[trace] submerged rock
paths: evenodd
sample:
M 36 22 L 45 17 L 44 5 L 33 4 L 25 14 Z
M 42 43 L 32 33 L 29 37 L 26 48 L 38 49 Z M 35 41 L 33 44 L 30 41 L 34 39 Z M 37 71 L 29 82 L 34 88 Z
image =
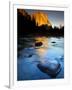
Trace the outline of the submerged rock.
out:
M 42 64 L 44 63 L 41 64 L 38 64 L 37 66 L 40 70 L 41 71 L 51 76 L 51 78 L 56 78 L 56 76 L 57 76 L 61 69 L 61 67 L 60 63 L 54 60 L 55 61 L 51 60 L 53 61 L 49 61 L 49 62 L 45 64 L 46 63 Z
M 57 43 L 53 41 L 52 43 Z
M 32 55 L 27 56 L 30 57 L 32 57 Z

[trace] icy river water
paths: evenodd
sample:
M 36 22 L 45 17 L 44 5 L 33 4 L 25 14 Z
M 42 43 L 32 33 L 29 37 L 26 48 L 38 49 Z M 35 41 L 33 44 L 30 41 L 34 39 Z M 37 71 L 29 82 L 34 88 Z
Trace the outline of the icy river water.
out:
M 27 38 L 21 38 L 20 41 L 20 45 L 18 45 L 18 47 L 22 47 L 22 48 L 18 53 L 19 55 L 17 59 L 17 80 L 31 80 L 46 79 L 52 79 L 52 77 L 46 73 L 40 70 L 37 65 L 40 64 L 48 65 L 47 64 L 47 63 L 50 64 L 47 62 L 52 61 L 53 61 L 52 64 L 53 62 L 56 63 L 55 61 L 59 62 L 59 63 L 61 67 L 59 68 L 61 68 L 60 72 L 56 75 L 55 79 L 59 79 L 64 78 L 64 38 L 62 37 L 56 38 L 58 37 L 41 37 L 29 38 L 25 37 Z M 42 45 L 38 47 L 39 46 L 34 46 L 36 45 L 34 44 L 39 42 L 42 42 Z

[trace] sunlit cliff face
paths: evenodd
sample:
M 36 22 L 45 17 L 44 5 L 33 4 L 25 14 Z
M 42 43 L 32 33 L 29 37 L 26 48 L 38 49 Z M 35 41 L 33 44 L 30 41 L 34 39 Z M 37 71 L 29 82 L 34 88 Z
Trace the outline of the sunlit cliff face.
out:
M 45 24 L 49 26 L 52 26 L 49 20 L 48 15 L 42 12 L 38 11 L 38 12 L 31 14 L 31 18 L 35 20 L 37 26 L 45 25 Z

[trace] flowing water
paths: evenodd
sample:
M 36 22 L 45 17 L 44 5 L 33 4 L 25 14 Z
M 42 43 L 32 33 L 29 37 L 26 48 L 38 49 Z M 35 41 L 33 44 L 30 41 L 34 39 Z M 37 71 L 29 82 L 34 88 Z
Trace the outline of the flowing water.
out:
M 61 70 L 55 78 L 55 79 L 64 78 L 64 38 L 62 37 L 57 38 L 59 37 L 41 37 L 43 36 L 39 37 L 38 36 L 36 37 L 28 37 L 20 38 L 19 41 L 18 48 L 20 48 L 22 49 L 18 51 L 17 66 L 17 80 L 31 80 L 46 79 L 53 79 L 48 74 L 41 71 L 37 66 L 37 65 L 42 63 L 43 64 L 47 63 L 49 60 L 55 60 L 59 62 L 61 66 Z M 43 44 L 40 46 L 35 46 L 35 43 L 37 43 L 40 42 Z

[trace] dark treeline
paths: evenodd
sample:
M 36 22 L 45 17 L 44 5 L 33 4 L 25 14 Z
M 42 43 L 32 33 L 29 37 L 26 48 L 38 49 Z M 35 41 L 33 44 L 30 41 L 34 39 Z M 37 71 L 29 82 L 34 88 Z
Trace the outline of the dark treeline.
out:
M 18 37 L 23 37 L 29 35 L 39 35 L 52 36 L 59 37 L 57 36 L 62 36 L 63 38 L 64 34 L 64 26 L 60 28 L 56 27 L 52 28 L 51 25 L 49 28 L 48 25 L 36 26 L 35 20 L 33 18 L 32 21 L 30 15 L 29 15 L 25 12 L 26 15 L 25 16 L 23 15 L 18 11 L 17 16 L 17 28 L 18 32 L 17 30 L 18 34 Z

